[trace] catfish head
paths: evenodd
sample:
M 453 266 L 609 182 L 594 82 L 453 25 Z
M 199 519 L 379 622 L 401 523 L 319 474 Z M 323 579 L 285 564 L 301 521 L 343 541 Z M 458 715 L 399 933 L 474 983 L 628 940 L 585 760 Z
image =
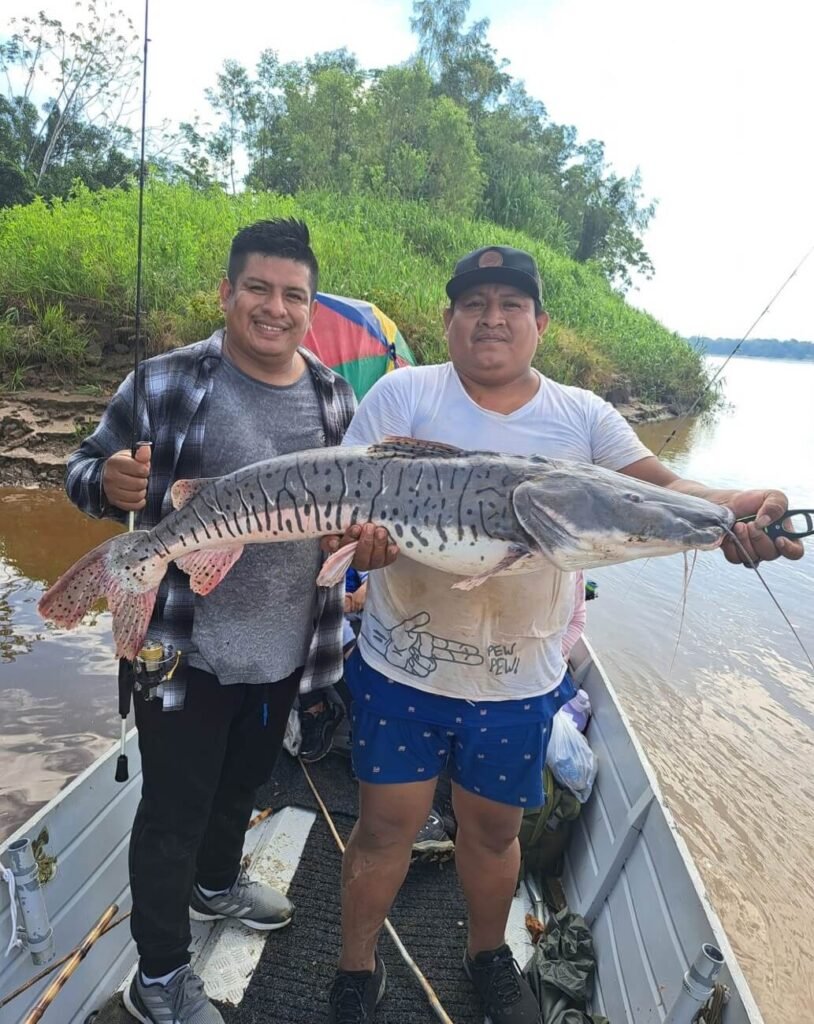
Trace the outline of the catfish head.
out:
M 563 571 L 586 569 L 637 559 L 666 555 L 698 549 L 705 550 L 718 548 L 734 522 L 735 514 L 724 506 L 648 483 L 595 465 L 537 460 L 546 466 L 537 474 L 516 486 L 512 495 L 513 508 L 520 524 L 546 558 Z

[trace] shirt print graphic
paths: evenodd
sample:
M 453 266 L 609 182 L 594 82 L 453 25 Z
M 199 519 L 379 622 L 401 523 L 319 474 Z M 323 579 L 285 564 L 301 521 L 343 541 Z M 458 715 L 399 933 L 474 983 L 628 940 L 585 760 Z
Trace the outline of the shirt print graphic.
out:
M 430 624 L 431 616 L 427 611 L 422 611 L 403 620 L 392 627 L 388 627 L 372 614 L 366 616 L 363 627 L 364 639 L 390 664 L 418 678 L 426 678 L 436 671 L 439 662 L 448 662 L 470 666 L 483 664 L 484 658 L 476 646 L 452 640 L 436 635 L 426 628 Z

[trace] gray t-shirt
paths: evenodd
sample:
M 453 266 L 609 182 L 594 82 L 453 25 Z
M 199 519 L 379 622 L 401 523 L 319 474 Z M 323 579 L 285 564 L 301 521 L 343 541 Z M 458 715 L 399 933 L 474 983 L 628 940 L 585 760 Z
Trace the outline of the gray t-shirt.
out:
M 283 679 L 304 664 L 314 628 L 315 579 L 321 564 L 319 540 L 246 545 L 241 556 L 223 580 L 207 597 L 196 596 L 189 665 L 214 673 L 222 684 L 267 683 Z M 252 463 L 299 450 L 324 446 L 325 439 L 318 398 L 310 372 L 306 369 L 298 381 L 288 386 L 272 386 L 252 379 L 224 358 L 216 373 L 206 420 L 202 476 L 219 477 Z

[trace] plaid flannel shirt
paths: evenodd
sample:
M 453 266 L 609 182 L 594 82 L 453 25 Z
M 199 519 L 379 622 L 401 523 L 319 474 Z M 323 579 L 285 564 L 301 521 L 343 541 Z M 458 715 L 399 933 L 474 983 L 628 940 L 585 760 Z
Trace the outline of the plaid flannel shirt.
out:
M 215 371 L 222 357 L 223 330 L 218 331 L 206 340 L 146 360 L 140 368 L 137 439 L 152 442 L 151 468 L 146 505 L 136 518 L 137 528 L 150 529 L 172 510 L 171 485 L 179 478 L 200 478 L 207 408 Z M 107 504 L 101 484 L 104 461 L 115 452 L 131 447 L 132 431 L 134 374 L 130 373 L 111 400 L 97 428 L 67 460 L 65 488 L 70 500 L 85 513 L 96 518 L 109 517 L 126 523 L 128 514 Z M 300 685 L 303 692 L 333 684 L 342 676 L 343 585 L 319 589 L 314 616 L 314 629 Z M 147 636 L 184 651 L 190 646 L 195 600 L 186 574 L 171 563 L 159 591 Z M 339 445 L 357 404 L 350 385 L 305 349 L 299 349 L 312 375 L 321 408 L 326 447 Z M 163 685 L 163 709 L 182 709 L 187 685 L 181 677 Z

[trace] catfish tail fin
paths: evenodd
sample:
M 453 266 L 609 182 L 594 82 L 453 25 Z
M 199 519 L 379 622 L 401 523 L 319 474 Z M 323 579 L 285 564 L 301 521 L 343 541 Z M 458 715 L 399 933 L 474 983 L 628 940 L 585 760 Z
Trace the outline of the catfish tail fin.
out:
M 152 613 L 159 585 L 166 571 L 166 561 L 154 558 L 144 561 L 134 559 L 132 568 L 129 557 L 148 535 L 145 530 L 113 537 L 90 551 L 62 574 L 40 599 L 38 609 L 41 616 L 64 628 L 74 628 L 93 604 L 102 598 L 106 599 L 113 616 L 113 632 L 117 656 L 133 660 L 141 647 Z

